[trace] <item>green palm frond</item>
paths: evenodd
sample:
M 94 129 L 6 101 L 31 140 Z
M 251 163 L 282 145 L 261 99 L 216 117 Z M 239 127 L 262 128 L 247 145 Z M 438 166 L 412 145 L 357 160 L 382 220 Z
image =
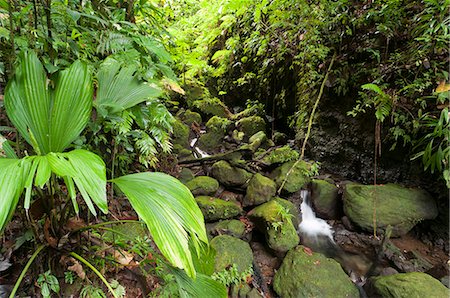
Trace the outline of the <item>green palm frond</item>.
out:
M 8 83 L 5 94 L 5 107 L 8 115 L 15 126 L 28 143 L 33 146 L 37 154 L 46 154 L 50 152 L 62 152 L 77 138 L 88 122 L 92 107 L 92 80 L 86 65 L 78 61 L 72 64 L 70 68 L 60 73 L 57 80 L 55 90 L 51 89 L 48 85 L 44 68 L 34 52 L 23 52 L 14 78 Z
M 146 172 L 123 176 L 112 180 L 128 198 L 131 204 L 138 214 L 147 225 L 156 244 L 162 253 L 169 261 L 174 266 L 185 270 L 190 277 L 195 277 L 196 274 L 189 248 L 189 240 L 190 238 L 198 254 L 201 242 L 208 243 L 202 214 L 189 190 L 180 182 L 176 179 L 166 174 Z
M 14 150 L 8 140 L 0 134 L 0 158 L 4 157 L 11 158 L 17 158 L 17 156 Z
M 156 86 L 140 81 L 135 75 L 135 69 L 132 67 L 122 67 L 120 63 L 114 59 L 108 57 L 101 65 L 97 75 L 98 81 L 98 87 L 96 103 L 97 108 L 105 108 L 111 112 L 109 113 L 116 113 L 127 109 L 147 100 L 155 98 L 161 95 L 161 90 Z
M 174 276 L 177 282 L 179 293 L 181 298 L 211 297 L 226 298 L 228 295 L 226 287 L 219 282 L 214 280 L 209 276 L 202 274 L 198 274 L 195 280 L 186 275 L 184 271 L 174 268 L 173 267 L 170 271 Z

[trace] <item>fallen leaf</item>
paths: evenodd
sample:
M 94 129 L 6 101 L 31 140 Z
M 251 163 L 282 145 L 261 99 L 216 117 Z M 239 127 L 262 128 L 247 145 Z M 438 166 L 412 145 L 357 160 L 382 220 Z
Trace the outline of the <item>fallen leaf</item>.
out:
M 317 260 L 313 262 L 315 266 L 316 265 L 320 265 L 320 261 L 318 260 Z
M 113 254 L 113 256 L 119 264 L 123 265 L 125 266 L 130 264 L 130 263 L 133 259 L 133 255 L 123 250 L 115 250 Z
M 185 95 L 185 91 L 175 82 L 171 80 L 165 79 L 164 82 L 164 87 L 169 90 L 171 90 L 182 95 Z
M 309 248 L 308 247 L 304 247 L 303 250 L 307 255 L 312 256 L 313 255 L 313 251 Z
M 436 89 L 435 93 L 436 92 L 439 93 L 443 92 L 450 91 L 450 84 L 447 84 L 446 81 L 441 81 Z
M 78 277 L 84 280 L 86 278 L 86 274 L 81 264 L 77 260 L 72 257 L 64 256 L 62 256 L 60 260 L 60 264 L 64 265 L 62 266 L 67 266 L 67 270 L 71 271 L 77 274 Z

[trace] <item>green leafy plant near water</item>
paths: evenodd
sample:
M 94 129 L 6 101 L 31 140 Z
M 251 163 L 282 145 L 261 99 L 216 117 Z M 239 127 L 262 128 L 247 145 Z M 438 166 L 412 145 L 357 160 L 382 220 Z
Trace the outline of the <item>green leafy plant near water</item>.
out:
M 97 216 L 97 208 L 104 214 L 108 213 L 106 190 L 106 168 L 101 158 L 90 151 L 79 149 L 66 151 L 88 123 L 93 104 L 93 89 L 91 76 L 86 65 L 78 60 L 67 69 L 58 74 L 52 85 L 48 84 L 48 80 L 43 67 L 34 52 L 24 52 L 21 56 L 14 78 L 8 83 L 5 94 L 5 108 L 10 119 L 22 136 L 32 147 L 36 154 L 19 159 L 10 156 L 0 159 L 0 190 L 4 198 L 0 203 L 0 229 L 3 230 L 13 214 L 24 190 L 24 208 L 31 221 L 35 221 L 28 212 L 33 198 L 33 189 L 40 189 L 48 194 L 40 197 L 47 211 L 46 217 L 52 222 L 60 224 L 52 227 L 55 231 L 63 227 L 70 211 L 67 205 L 72 204 L 74 212 L 78 215 L 80 209 L 77 198 L 77 189 L 91 213 Z M 193 254 L 201 253 L 201 247 L 208 242 L 201 212 L 189 190 L 176 179 L 164 174 L 146 172 L 118 177 L 111 181 L 128 197 L 132 206 L 151 232 L 154 241 L 161 252 L 173 266 L 184 269 L 188 277 L 195 278 L 197 274 L 193 264 L 189 241 L 193 247 Z M 78 254 L 71 251 L 70 255 L 83 263 L 93 270 L 106 285 L 112 294 L 117 297 L 109 283 L 96 269 Z M 47 245 L 55 246 L 51 243 L 43 243 L 30 260 L 31 262 Z M 61 191 L 60 184 L 63 180 L 68 192 Z M 20 277 L 12 294 L 16 292 L 21 279 Z M 39 240 L 39 234 L 34 238 Z

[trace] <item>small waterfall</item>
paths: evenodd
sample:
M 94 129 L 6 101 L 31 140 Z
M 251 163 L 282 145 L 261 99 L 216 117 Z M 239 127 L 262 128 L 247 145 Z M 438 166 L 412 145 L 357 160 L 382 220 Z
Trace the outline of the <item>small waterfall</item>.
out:
M 198 139 L 199 138 L 193 138 L 190 143 L 190 147 L 194 149 L 194 153 L 197 154 L 197 158 L 199 155 L 201 158 L 210 156 L 209 154 L 203 151 L 195 145 Z
M 317 242 L 319 237 L 326 237 L 334 243 L 333 235 L 333 231 L 330 225 L 324 220 L 316 216 L 310 205 L 309 190 L 301 190 L 301 196 L 303 200 L 300 207 L 302 216 L 302 220 L 299 226 L 300 233 L 305 236 L 311 238 Z

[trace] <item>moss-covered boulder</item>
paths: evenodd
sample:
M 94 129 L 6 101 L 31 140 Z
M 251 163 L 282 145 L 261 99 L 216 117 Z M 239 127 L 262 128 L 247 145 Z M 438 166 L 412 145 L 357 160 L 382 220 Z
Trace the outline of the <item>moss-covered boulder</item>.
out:
M 224 220 L 217 223 L 211 230 L 212 234 L 217 235 L 228 235 L 239 238 L 243 238 L 245 236 L 246 230 L 245 232 L 246 227 L 244 223 L 239 220 L 233 219 L 231 220 Z
M 313 179 L 311 185 L 311 194 L 312 202 L 315 208 L 316 213 L 322 218 L 329 219 L 337 219 L 341 213 L 339 209 L 338 188 L 334 184 L 329 181 L 317 179 Z
M 417 223 L 425 219 L 434 219 L 438 214 L 437 206 L 435 202 L 428 193 L 422 190 L 406 188 L 396 184 L 376 185 L 347 184 L 345 188 L 344 195 L 344 211 L 350 220 L 363 229 L 369 231 L 373 231 L 373 208 L 375 202 L 376 210 L 376 221 L 377 229 L 383 230 L 389 225 L 393 226 L 392 236 L 402 236 L 412 229 Z
M 173 126 L 173 134 L 172 141 L 175 146 L 177 144 L 184 148 L 189 148 L 189 127 L 179 120 L 178 119 L 174 121 Z
M 186 183 L 191 180 L 194 179 L 194 175 L 192 171 L 190 169 L 186 168 L 182 168 L 179 174 L 178 178 L 182 183 Z
M 242 186 L 247 183 L 252 178 L 252 174 L 245 170 L 237 167 L 233 167 L 226 161 L 222 160 L 217 162 L 212 165 L 211 172 L 212 176 L 216 178 L 218 181 L 226 186 Z
M 298 245 L 299 241 L 299 237 L 296 230 L 296 226 L 294 226 L 293 219 L 295 219 L 295 206 L 290 202 L 280 198 L 276 198 L 255 208 L 248 213 L 249 218 L 254 222 L 257 229 L 264 233 L 268 246 L 272 249 L 278 252 L 285 252 Z
M 253 256 L 252 251 L 248 243 L 240 239 L 227 235 L 221 235 L 212 239 L 210 243 L 216 252 L 215 261 L 215 272 L 220 272 L 229 268 L 235 265 L 239 273 L 243 273 L 249 270 L 252 266 L 253 260 Z
M 410 273 L 402 273 L 385 276 L 376 277 L 371 279 L 373 289 L 375 293 L 376 297 L 389 298 L 414 298 L 412 297 L 420 298 L 425 297 L 442 298 L 446 298 L 450 297 L 450 290 L 446 287 L 438 280 L 425 273 L 417 272 L 412 272 Z
M 191 180 L 185 184 L 190 190 L 194 195 L 214 195 L 218 189 L 219 188 L 219 184 L 217 180 L 211 177 L 205 176 L 198 176 Z
M 251 116 L 249 117 L 243 118 L 236 122 L 236 126 L 238 130 L 244 133 L 246 138 L 248 139 L 249 138 L 255 134 L 260 131 L 265 131 L 265 128 L 266 124 L 263 118 L 262 118 L 258 116 Z
M 270 174 L 271 178 L 275 180 L 277 187 L 281 186 L 284 180 L 286 180 L 283 187 L 283 191 L 291 193 L 295 192 L 299 190 L 310 182 L 309 173 L 310 173 L 311 165 L 304 160 L 298 162 L 294 161 L 287 162 L 282 165 L 278 167 Z
M 359 298 L 359 291 L 344 271 L 338 262 L 319 253 L 314 253 L 300 245 L 289 251 L 275 275 L 273 285 L 275 291 L 281 298 L 306 297 L 350 297 Z
M 206 98 L 201 100 L 197 100 L 193 102 L 193 106 L 205 115 L 213 116 L 217 116 L 225 118 L 229 118 L 233 115 L 232 114 L 226 106 L 217 98 Z
M 268 201 L 275 195 L 276 191 L 276 183 L 272 180 L 258 173 L 253 176 L 249 182 L 247 189 L 246 195 L 243 200 L 243 206 L 248 206 L 259 205 Z
M 267 153 L 261 161 L 265 164 L 267 165 L 280 164 L 288 162 L 292 160 L 297 160 L 299 157 L 299 153 L 296 151 L 292 149 L 287 145 L 284 146 L 273 150 L 268 154 Z
M 231 123 L 231 121 L 225 118 L 222 118 L 217 116 L 213 116 L 206 124 L 207 133 L 201 135 L 199 139 L 197 144 L 200 148 L 204 150 L 211 151 L 218 148 L 223 142 L 223 140 L 227 132 L 227 130 Z
M 194 112 L 190 110 L 187 110 L 182 113 L 181 114 L 179 117 L 183 123 L 189 126 L 190 126 L 195 123 L 197 124 L 201 124 L 202 122 L 202 118 L 200 114 L 196 112 Z
M 213 221 L 232 218 L 242 213 L 242 208 L 235 203 L 226 201 L 221 199 L 208 196 L 199 196 L 195 198 L 197 203 L 203 214 L 206 221 Z

